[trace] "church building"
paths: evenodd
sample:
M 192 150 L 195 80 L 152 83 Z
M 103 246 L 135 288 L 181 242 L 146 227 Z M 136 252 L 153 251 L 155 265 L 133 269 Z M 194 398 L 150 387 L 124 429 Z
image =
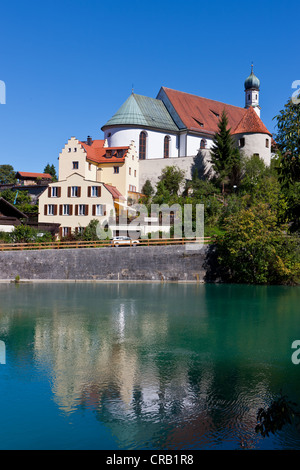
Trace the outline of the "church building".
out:
M 140 163 L 140 188 L 147 178 L 155 181 L 164 167 L 173 163 L 186 170 L 188 179 L 194 157 L 201 151 L 209 165 L 209 151 L 213 144 L 213 138 L 218 129 L 218 123 L 224 109 L 227 115 L 229 127 L 236 144 L 245 155 L 250 156 L 257 153 L 269 166 L 271 158 L 271 143 L 272 135 L 260 119 L 259 95 L 260 91 L 260 81 L 254 74 L 252 65 L 251 73 L 244 82 L 245 100 L 245 107 L 239 107 L 187 93 L 170 89 L 162 86 L 156 98 L 147 97 L 132 93 L 116 113 L 101 127 L 109 147 L 123 146 L 134 140 Z

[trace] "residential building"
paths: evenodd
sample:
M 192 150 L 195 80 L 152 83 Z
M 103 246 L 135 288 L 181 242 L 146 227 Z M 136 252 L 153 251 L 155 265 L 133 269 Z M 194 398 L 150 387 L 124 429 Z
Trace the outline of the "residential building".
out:
M 20 225 L 22 222 L 27 220 L 27 215 L 17 209 L 14 205 L 10 203 L 6 200 L 0 196 L 0 232 L 10 232 L 14 230 L 15 226 Z
M 139 193 L 139 159 L 133 141 L 130 145 L 109 147 L 107 141 L 103 140 L 93 140 L 89 136 L 86 141 L 79 141 L 73 136 L 66 144 L 59 156 L 59 181 L 63 180 L 72 173 L 76 172 L 85 178 L 92 181 L 105 183 L 117 188 L 118 190 L 126 200 L 134 193 Z
M 111 192 L 111 187 L 107 188 L 104 184 L 93 180 L 85 179 L 81 174 L 74 172 L 68 176 L 63 180 L 50 184 L 39 199 L 39 223 L 45 223 L 60 224 L 59 233 L 60 238 L 68 236 L 72 233 L 82 232 L 92 219 L 98 219 L 101 225 L 104 225 L 110 215 L 115 215 L 115 211 L 114 198 Z
M 59 156 L 59 174 L 58 181 L 50 184 L 39 198 L 39 223 L 60 223 L 59 236 L 63 237 L 68 236 L 72 233 L 82 231 L 92 219 L 98 219 L 101 225 L 105 225 L 110 219 L 115 221 L 122 214 L 127 211 L 127 203 L 129 199 L 139 196 L 139 161 L 135 147 L 133 143 L 127 146 L 119 147 L 108 147 L 106 140 L 92 140 L 90 136 L 86 141 L 80 141 L 73 136 L 66 143 Z
M 52 177 L 50 174 L 46 173 L 42 173 L 22 172 L 17 172 L 16 175 L 17 181 L 18 179 L 18 184 L 25 185 L 32 185 L 43 184 L 47 183 L 52 182 Z

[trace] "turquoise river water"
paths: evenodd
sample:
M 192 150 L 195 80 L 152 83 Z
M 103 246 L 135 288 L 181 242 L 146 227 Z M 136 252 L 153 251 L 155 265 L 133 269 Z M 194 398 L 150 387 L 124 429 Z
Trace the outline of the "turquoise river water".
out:
M 119 283 L 41 283 L 37 284 L 1 284 L 0 331 L 2 362 L 0 366 L 1 413 L 0 449 L 123 449 L 177 450 L 190 449 L 300 449 L 300 431 L 294 423 L 266 439 L 254 433 L 258 408 L 267 406 L 281 391 L 300 406 L 300 366 L 292 362 L 292 342 L 300 339 L 300 289 L 296 287 L 183 284 Z

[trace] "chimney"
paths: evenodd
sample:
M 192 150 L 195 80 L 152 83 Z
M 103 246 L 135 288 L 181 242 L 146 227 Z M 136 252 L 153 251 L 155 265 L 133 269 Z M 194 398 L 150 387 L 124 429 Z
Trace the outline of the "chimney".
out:
M 92 139 L 89 135 L 87 138 L 87 145 L 91 146 L 92 144 Z

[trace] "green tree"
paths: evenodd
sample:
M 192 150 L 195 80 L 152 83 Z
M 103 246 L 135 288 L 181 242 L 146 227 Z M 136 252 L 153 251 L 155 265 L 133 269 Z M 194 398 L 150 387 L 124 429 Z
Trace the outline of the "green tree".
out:
M 300 277 L 300 261 L 299 238 L 286 236 L 286 226 L 279 226 L 277 218 L 267 204 L 260 203 L 248 209 L 242 209 L 227 218 L 224 225 L 225 234 L 217 240 L 218 259 L 221 277 L 228 282 L 258 284 L 298 284 Z
M 18 190 L 6 189 L 0 193 L 2 197 L 12 204 L 18 209 L 26 214 L 28 213 L 32 214 L 32 213 L 36 214 L 38 211 L 38 204 L 32 204 L 32 201 L 30 196 L 27 191 L 22 190 Z
M 22 204 L 30 204 L 32 198 L 28 195 L 28 191 L 18 190 L 7 189 L 1 192 L 1 197 L 2 197 L 12 204 L 18 206 Z
M 14 169 L 11 165 L 7 164 L 3 164 L 5 165 L 0 165 L 0 184 L 13 184 L 16 182 L 16 178 Z
M 291 98 L 285 105 L 283 110 L 275 117 L 276 121 L 277 132 L 275 138 L 277 146 L 280 152 L 280 158 L 278 166 L 279 177 L 280 181 L 284 187 L 288 187 L 295 182 L 300 181 L 300 108 L 299 104 L 294 104 Z
M 144 184 L 142 188 L 142 193 L 145 195 L 147 199 L 150 199 L 154 193 L 154 189 L 149 179 L 147 179 Z
M 100 239 L 102 240 L 109 239 L 113 238 L 110 230 L 106 230 L 100 225 L 98 220 L 96 219 L 92 219 L 84 230 L 83 234 L 79 236 L 84 240 L 89 241 L 95 241 Z
M 38 230 L 26 225 L 21 224 L 17 226 L 16 226 L 13 231 L 9 234 L 9 241 L 13 242 L 14 243 L 25 243 L 36 242 L 51 241 L 52 237 L 50 232 L 47 232 L 43 234 L 41 234 Z
M 261 180 L 264 176 L 266 168 L 264 161 L 256 153 L 250 157 L 243 157 L 241 161 L 241 169 L 243 175 L 241 181 L 241 190 L 247 192 L 252 193 L 255 189 L 256 186 Z
M 44 169 L 44 173 L 47 173 L 51 175 L 53 181 L 57 181 L 57 176 L 55 166 L 53 164 L 51 165 L 48 163 Z
M 230 132 L 231 130 L 228 126 L 228 118 L 224 109 L 218 124 L 218 131 L 214 134 L 213 145 L 210 154 L 212 166 L 215 173 L 215 179 L 223 186 L 228 185 L 232 187 L 238 184 L 240 179 L 240 161 L 241 159 L 239 151 L 236 147 Z
M 289 188 L 285 192 L 287 200 L 287 216 L 290 222 L 290 232 L 300 232 L 300 182 L 296 182 L 289 186 Z
M 185 172 L 176 166 L 168 166 L 163 169 L 158 181 L 155 197 L 153 200 L 156 203 L 168 203 L 172 200 L 177 199 L 178 195 L 180 189 L 183 184 L 185 177 Z

